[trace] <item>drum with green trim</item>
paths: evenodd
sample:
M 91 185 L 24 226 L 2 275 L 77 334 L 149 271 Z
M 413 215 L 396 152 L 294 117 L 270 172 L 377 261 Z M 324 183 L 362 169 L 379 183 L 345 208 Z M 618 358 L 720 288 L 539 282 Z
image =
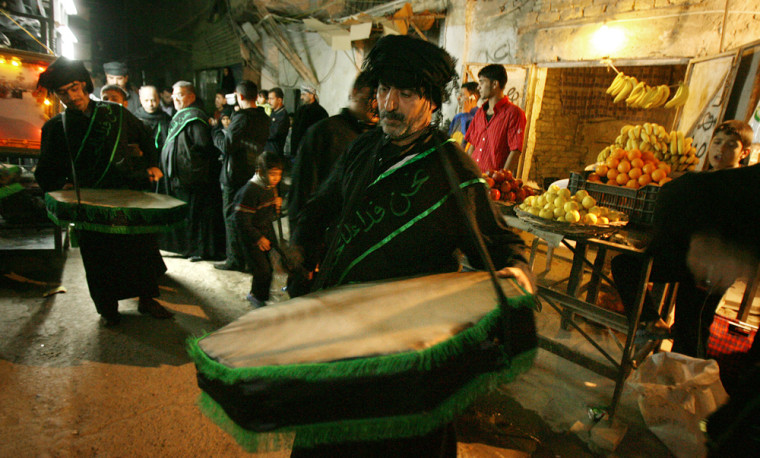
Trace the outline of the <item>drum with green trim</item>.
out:
M 509 302 L 499 305 L 488 272 L 470 272 L 441 274 L 340 286 L 251 311 L 223 328 L 190 342 L 190 354 L 197 366 L 199 385 L 203 391 L 199 404 L 203 411 L 250 452 L 294 446 L 300 448 L 345 442 L 421 436 L 451 421 L 476 397 L 500 383 L 506 383 L 531 366 L 537 346 L 532 295 L 526 294 L 512 278 L 500 280 Z
M 80 189 L 80 201 L 74 190 L 65 190 L 49 192 L 44 196 L 49 218 L 61 226 L 72 225 L 78 229 L 115 234 L 144 234 L 170 231 L 185 223 L 187 212 L 187 203 L 167 195 L 124 189 Z

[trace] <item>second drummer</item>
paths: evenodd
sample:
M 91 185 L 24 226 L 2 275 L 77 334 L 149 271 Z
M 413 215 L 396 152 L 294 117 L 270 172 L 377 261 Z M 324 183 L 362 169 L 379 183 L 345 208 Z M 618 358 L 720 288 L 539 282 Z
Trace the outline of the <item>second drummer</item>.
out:
M 485 267 L 467 230 L 467 219 L 456 203 L 443 169 L 443 161 L 448 161 L 458 176 L 460 188 L 465 195 L 469 215 L 474 221 L 501 276 L 512 277 L 529 292 L 534 292 L 533 277 L 523 256 L 524 242 L 504 224 L 490 204 L 485 185 L 477 166 L 461 149 L 431 124 L 433 114 L 448 96 L 451 83 L 456 78 L 455 61 L 446 51 L 430 43 L 405 36 L 387 36 L 380 39 L 365 60 L 363 69 L 379 81 L 377 97 L 381 126 L 358 137 L 338 162 L 327 180 L 300 214 L 291 240 L 312 264 L 317 260 L 309 259 L 328 227 L 332 229 L 333 240 L 317 275 L 318 287 L 414 275 L 456 271 L 461 267 L 454 253 L 460 249 L 475 267 Z M 456 456 L 456 441 L 451 427 L 444 427 L 425 436 L 367 443 L 353 443 L 313 450 L 293 450 L 295 456 Z
M 47 121 L 42 129 L 40 155 L 35 174 L 38 183 L 45 192 L 74 188 L 75 177 L 80 188 L 111 189 L 144 189 L 163 175 L 157 165 L 158 155 L 152 138 L 137 118 L 118 104 L 94 101 L 89 96 L 93 89 L 90 75 L 81 61 L 71 60 L 61 57 L 40 74 L 38 85 L 57 95 L 66 108 L 64 112 Z M 159 294 L 157 279 L 166 271 L 154 234 L 110 234 L 84 230 L 76 230 L 91 297 L 105 325 L 111 326 L 119 324 L 118 300 L 139 296 L 138 312 L 158 318 L 170 318 L 173 314 L 154 300 Z M 144 155 L 136 157 L 130 154 L 129 144 L 137 144 Z

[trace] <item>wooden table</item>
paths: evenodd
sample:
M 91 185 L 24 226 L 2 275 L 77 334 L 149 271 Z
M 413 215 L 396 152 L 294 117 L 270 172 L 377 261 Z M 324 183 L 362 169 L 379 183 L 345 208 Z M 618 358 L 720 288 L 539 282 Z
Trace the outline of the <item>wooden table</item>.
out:
M 538 296 L 558 311 L 563 317 L 562 324 L 565 329 L 574 328 L 603 355 L 609 364 L 601 362 L 548 337 L 539 335 L 539 343 L 540 347 L 615 381 L 615 388 L 608 412 L 610 420 L 614 415 L 622 394 L 625 381 L 641 356 L 645 356 L 656 346 L 654 342 L 637 349 L 634 341 L 652 267 L 652 259 L 645 251 L 645 245 L 648 238 L 646 234 L 621 231 L 627 240 L 632 239 L 639 240 L 641 244 L 634 245 L 595 238 L 572 237 L 535 227 L 528 223 L 513 217 L 506 217 L 508 225 L 523 230 L 543 239 L 551 246 L 565 245 L 573 253 L 571 271 L 564 291 L 554 287 L 538 286 Z M 640 257 L 643 261 L 637 284 L 635 319 L 630 322 L 627 316 L 595 305 L 602 278 L 613 286 L 612 280 L 602 271 L 608 250 Z M 621 347 L 621 355 L 617 357 L 613 356 L 590 335 L 574 322 L 573 318 L 576 314 L 625 335 L 625 341 Z M 591 268 L 592 275 L 587 287 L 586 299 L 579 298 L 583 281 L 584 269 Z M 590 248 L 594 248 L 597 254 L 593 262 L 587 260 Z

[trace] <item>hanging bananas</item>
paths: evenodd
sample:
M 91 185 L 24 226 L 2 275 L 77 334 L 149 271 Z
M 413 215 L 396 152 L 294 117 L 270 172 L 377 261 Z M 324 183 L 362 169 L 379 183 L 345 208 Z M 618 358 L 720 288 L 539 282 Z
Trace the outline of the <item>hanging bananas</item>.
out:
M 624 100 L 627 105 L 631 107 L 646 109 L 657 108 L 664 105 L 667 108 L 674 108 L 684 105 L 688 96 L 688 88 L 681 83 L 676 93 L 669 102 L 668 99 L 672 93 L 668 85 L 661 85 L 652 87 L 642 81 L 638 81 L 635 77 L 625 75 L 620 71 L 605 92 L 615 98 L 612 103 L 618 103 Z
M 672 99 L 665 104 L 665 108 L 673 108 L 683 106 L 686 102 L 689 95 L 689 88 L 682 83 L 680 83 L 678 88 Z

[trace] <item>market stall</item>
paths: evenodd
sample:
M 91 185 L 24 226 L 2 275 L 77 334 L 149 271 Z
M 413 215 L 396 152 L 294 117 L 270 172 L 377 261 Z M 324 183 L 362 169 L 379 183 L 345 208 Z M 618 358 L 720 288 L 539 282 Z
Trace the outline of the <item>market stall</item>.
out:
M 667 59 L 555 63 L 538 65 L 530 86 L 538 88 L 532 98 L 531 130 L 527 134 L 519 176 L 522 180 L 547 184 L 564 178 L 568 189 L 550 188 L 544 193 L 516 197 L 515 216 L 506 216 L 511 225 L 535 235 L 531 259 L 532 265 L 539 238 L 547 243 L 547 265 L 540 277 L 550 271 L 552 250 L 561 245 L 572 251 L 569 278 L 540 287 L 540 297 L 562 314 L 563 329 L 579 330 L 601 354 L 601 360 L 567 347 L 545 335 L 540 338 L 541 347 L 617 381 L 606 413 L 613 417 L 628 376 L 642 358 L 659 346 L 659 341 L 636 340 L 642 306 L 649 283 L 652 261 L 646 250 L 652 235 L 651 225 L 661 186 L 685 173 L 707 169 L 706 150 L 715 127 L 724 119 L 748 120 L 760 96 L 757 42 L 736 50 L 698 59 Z M 610 253 L 637 257 L 642 267 L 635 279 L 637 293 L 634 310 L 627 315 L 600 300 L 599 289 L 603 282 L 615 289 L 607 267 Z M 618 354 L 612 354 L 574 322 L 575 315 L 607 328 L 618 339 Z M 671 311 L 677 284 L 666 284 L 659 292 L 660 314 L 666 318 Z M 757 286 L 750 280 L 738 318 L 745 317 Z
M 49 221 L 45 209 L 42 192 L 33 177 L 33 169 L 39 154 L 41 129 L 44 122 L 58 112 L 58 104 L 36 89 L 39 74 L 45 70 L 55 56 L 3 48 L 0 52 L 0 234 L 4 249 L 52 249 L 60 253 L 64 248 L 63 232 Z

